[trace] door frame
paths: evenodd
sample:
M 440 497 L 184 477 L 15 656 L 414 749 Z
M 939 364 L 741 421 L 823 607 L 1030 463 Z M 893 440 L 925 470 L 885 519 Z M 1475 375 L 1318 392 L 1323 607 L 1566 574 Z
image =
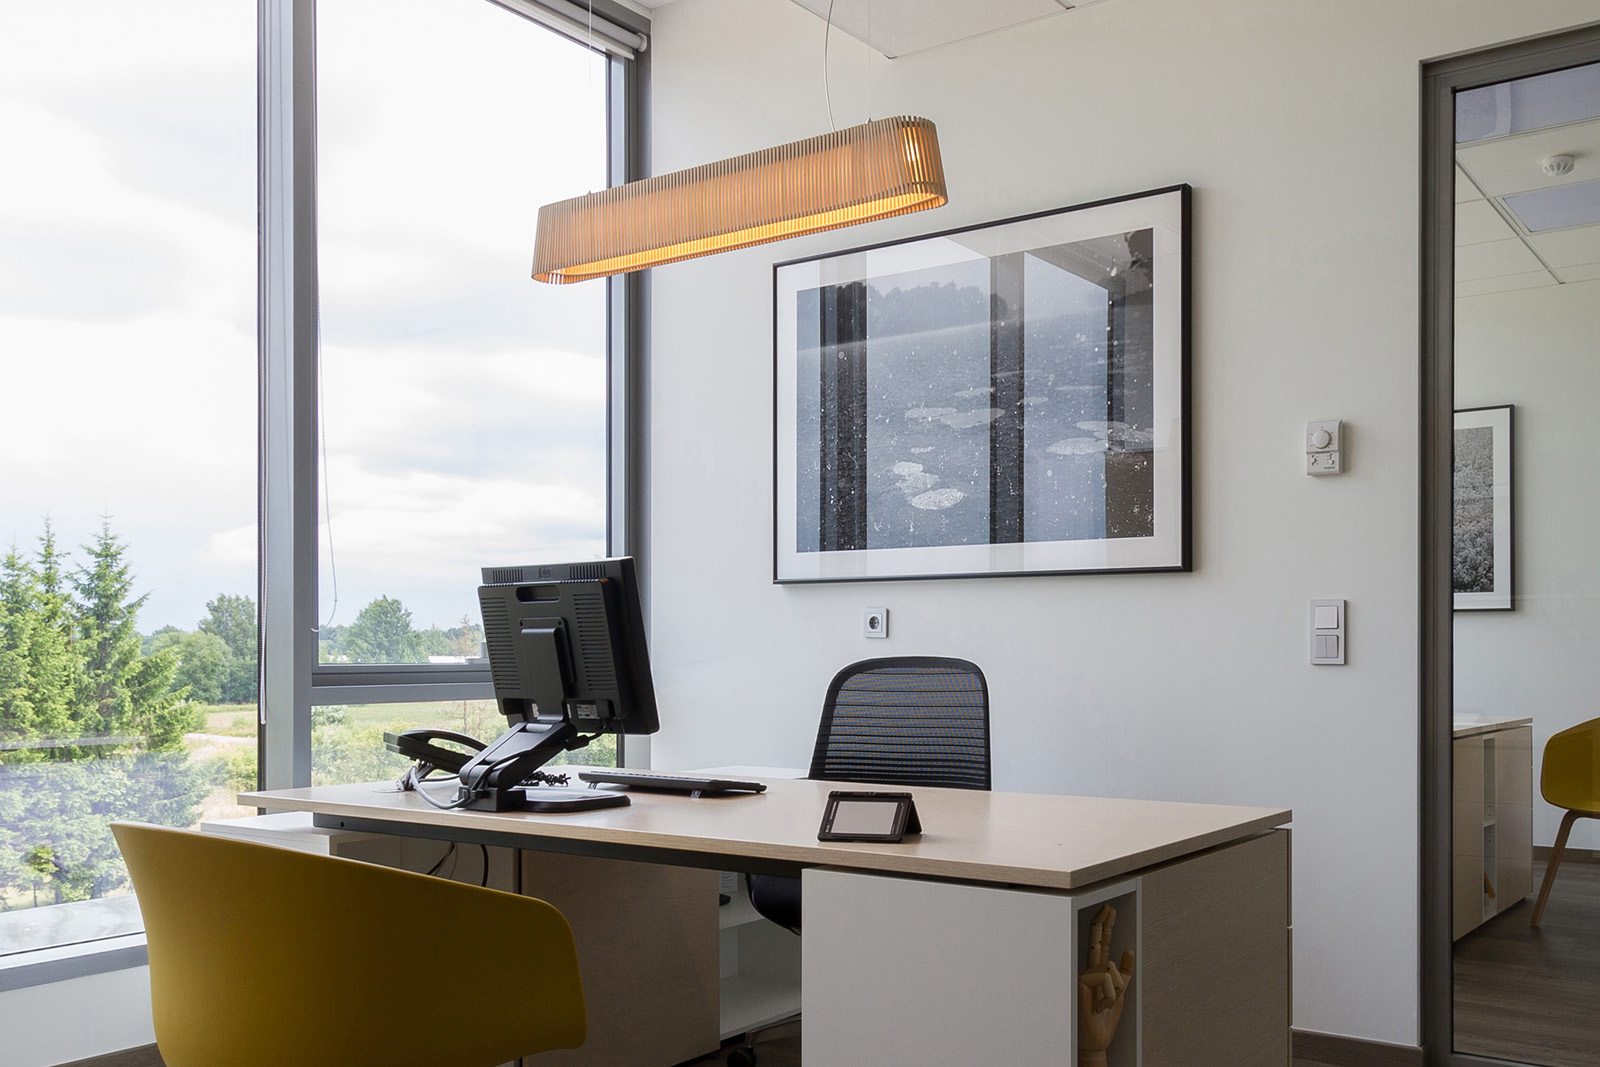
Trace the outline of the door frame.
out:
M 1457 91 L 1600 61 L 1600 23 L 1428 62 L 1422 67 L 1421 178 L 1420 564 L 1421 836 L 1421 999 L 1423 1042 L 1429 1067 L 1493 1067 L 1506 1061 L 1454 1052 L 1451 914 L 1453 606 L 1451 582 L 1452 533 L 1454 374 L 1454 95 Z

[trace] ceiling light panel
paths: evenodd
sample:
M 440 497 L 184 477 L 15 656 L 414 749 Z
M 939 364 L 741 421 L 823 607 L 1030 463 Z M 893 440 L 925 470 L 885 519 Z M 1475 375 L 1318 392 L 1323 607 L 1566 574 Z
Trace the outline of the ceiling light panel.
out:
M 1600 224 L 1600 180 L 1580 184 L 1563 186 L 1507 196 L 1504 202 L 1524 228 L 1531 234 Z
M 978 4 L 968 0 L 832 0 L 832 26 L 869 45 L 891 59 L 1060 14 L 1077 5 L 1063 0 L 984 0 Z M 794 0 L 823 19 L 829 15 L 830 0 Z
M 1600 64 L 1591 64 L 1457 93 L 1456 100 L 1456 124 L 1457 142 L 1462 143 L 1532 131 L 1600 117 Z

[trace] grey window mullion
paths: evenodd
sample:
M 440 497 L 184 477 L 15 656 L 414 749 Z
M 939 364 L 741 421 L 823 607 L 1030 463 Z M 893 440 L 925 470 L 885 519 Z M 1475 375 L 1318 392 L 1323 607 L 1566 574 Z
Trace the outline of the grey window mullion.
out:
M 314 0 L 259 0 L 258 123 L 260 225 L 258 337 L 261 391 L 260 512 L 260 759 L 263 784 L 269 789 L 310 784 L 310 664 L 315 662 L 316 529 L 315 524 L 315 351 L 317 332 L 315 194 Z

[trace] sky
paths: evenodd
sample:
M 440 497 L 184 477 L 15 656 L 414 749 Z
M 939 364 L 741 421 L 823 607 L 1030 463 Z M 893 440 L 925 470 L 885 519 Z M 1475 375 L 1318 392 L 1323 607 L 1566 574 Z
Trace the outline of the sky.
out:
M 379 594 L 401 598 L 418 626 L 451 626 L 476 613 L 477 568 L 603 555 L 605 386 L 602 282 L 548 288 L 529 278 L 537 206 L 604 185 L 603 63 L 591 53 L 482 0 L 321 0 L 319 15 L 319 225 L 327 508 L 323 520 L 321 617 L 342 625 Z M 0 184 L 0 547 L 32 552 L 47 517 L 68 549 L 89 542 L 105 516 L 127 547 L 145 633 L 167 624 L 191 630 L 218 593 L 254 595 L 256 450 L 255 2 L 176 0 L 142 6 L 93 0 L 67 6 L 0 0 L 0 132 L 11 151 Z

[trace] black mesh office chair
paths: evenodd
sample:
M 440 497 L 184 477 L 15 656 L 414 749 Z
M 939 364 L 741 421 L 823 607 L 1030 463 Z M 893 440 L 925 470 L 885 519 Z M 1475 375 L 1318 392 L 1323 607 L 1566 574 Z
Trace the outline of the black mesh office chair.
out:
M 962 659 L 931 657 L 890 657 L 860 661 L 841 670 L 829 685 L 807 778 L 815 780 L 990 790 L 991 778 L 987 684 L 978 666 Z M 753 874 L 746 877 L 750 901 L 760 915 L 799 934 L 801 930 L 801 879 Z M 729 1064 L 753 1064 L 753 1033 L 742 1052 L 730 1057 Z

